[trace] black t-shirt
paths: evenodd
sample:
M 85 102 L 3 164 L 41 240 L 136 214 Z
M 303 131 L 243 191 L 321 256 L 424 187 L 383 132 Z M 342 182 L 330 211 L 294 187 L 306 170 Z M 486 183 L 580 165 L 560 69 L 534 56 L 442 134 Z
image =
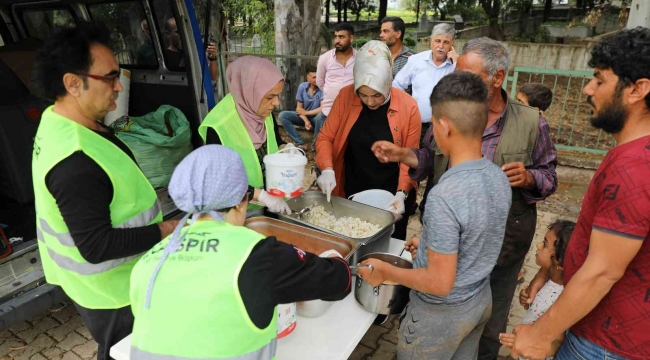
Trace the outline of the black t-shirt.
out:
M 185 67 L 184 62 L 184 56 L 182 51 L 174 51 L 169 49 L 165 49 L 165 59 L 164 59 L 168 69 L 175 71 L 177 71 Z
M 372 111 L 364 104 L 358 119 L 350 131 L 346 150 L 344 155 L 345 171 L 345 193 L 349 196 L 370 189 L 382 189 L 395 194 L 399 179 L 399 165 L 395 163 L 380 163 L 371 150 L 372 143 L 382 140 L 393 142 L 393 138 L 389 124 L 387 114 L 391 102 L 389 102 Z
M 45 179 L 47 188 L 54 198 L 76 246 L 85 260 L 91 263 L 97 263 L 134 255 L 147 251 L 155 244 L 161 240 L 161 234 L 157 224 L 142 227 L 118 229 L 112 227 L 109 206 L 113 197 L 113 185 L 105 171 L 93 160 L 81 151 L 72 154 L 55 165 L 48 173 Z M 112 129 L 104 126 L 105 131 L 94 132 L 114 144 L 135 162 L 135 157 L 126 144 L 117 138 Z
M 274 316 L 278 316 L 273 311 L 276 305 L 308 300 L 321 299 L 333 301 L 345 298 L 351 292 L 351 280 L 349 267 L 342 258 L 320 258 L 314 254 L 304 252 L 287 243 L 277 241 L 273 236 L 263 240 L 256 245 L 241 269 L 238 281 L 239 289 L 248 314 L 254 324 L 259 328 L 266 328 Z

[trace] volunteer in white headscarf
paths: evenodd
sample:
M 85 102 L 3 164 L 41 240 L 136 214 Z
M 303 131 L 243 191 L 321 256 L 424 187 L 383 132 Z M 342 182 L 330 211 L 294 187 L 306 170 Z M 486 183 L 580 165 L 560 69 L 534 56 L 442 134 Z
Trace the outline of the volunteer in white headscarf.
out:
M 169 193 L 177 207 L 187 213 L 173 234 L 148 251 L 134 267 L 131 276 L 131 301 L 135 321 L 132 336 L 131 359 L 180 358 L 214 359 L 231 358 L 271 359 L 275 355 L 277 326 L 277 304 L 318 299 L 341 300 L 350 293 L 350 269 L 341 257 L 322 258 L 244 227 L 247 205 L 252 194 L 248 189 L 247 175 L 240 157 L 235 151 L 221 145 L 206 145 L 192 152 L 175 169 L 169 187 Z
M 318 167 L 323 170 L 318 179 L 318 185 L 327 195 L 348 196 L 370 189 L 383 189 L 396 195 L 385 208 L 398 214 L 406 214 L 396 225 L 393 237 L 405 240 L 408 219 L 415 200 L 415 182 L 409 178 L 407 165 L 389 164 L 380 163 L 372 152 L 371 145 L 377 141 L 390 141 L 401 147 L 418 148 L 421 128 L 421 121 L 416 101 L 402 90 L 392 87 L 392 58 L 388 47 L 380 41 L 369 41 L 357 53 L 354 68 L 354 84 L 342 88 L 318 137 L 316 144 L 317 153 L 316 160 Z

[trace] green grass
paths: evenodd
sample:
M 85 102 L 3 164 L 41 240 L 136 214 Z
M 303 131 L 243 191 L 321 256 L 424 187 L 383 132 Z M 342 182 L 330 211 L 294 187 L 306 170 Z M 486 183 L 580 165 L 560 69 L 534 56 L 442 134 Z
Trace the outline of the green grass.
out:
M 407 24 L 417 22 L 416 18 L 416 14 L 414 11 L 404 10 L 387 10 L 387 16 L 397 16 L 402 18 Z M 369 13 L 366 11 L 362 11 L 359 18 L 360 21 L 377 20 L 378 18 L 378 11 L 376 11 Z M 335 20 L 337 16 L 337 12 L 333 7 L 330 12 L 330 19 Z M 348 21 L 355 21 L 357 17 L 350 12 L 348 13 Z

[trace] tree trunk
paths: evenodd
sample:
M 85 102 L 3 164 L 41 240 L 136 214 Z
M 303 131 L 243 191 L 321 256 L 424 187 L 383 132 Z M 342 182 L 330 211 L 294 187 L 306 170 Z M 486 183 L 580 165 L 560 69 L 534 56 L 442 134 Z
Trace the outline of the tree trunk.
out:
M 387 6 L 388 0 L 379 0 L 379 7 L 378 20 L 378 24 L 381 25 L 381 21 L 387 16 Z
M 337 0 L 337 23 L 341 23 L 342 15 L 342 4 L 340 3 L 344 0 Z
M 521 10 L 519 26 L 519 36 L 521 36 L 527 33 L 528 23 L 528 21 L 532 4 L 532 2 L 526 2 L 523 6 L 522 10 Z
M 329 28 L 330 20 L 330 0 L 326 0 L 325 5 L 325 26 Z
M 283 55 L 317 55 L 319 51 L 318 40 L 320 36 L 320 0 L 274 0 L 275 28 L 275 52 Z M 302 82 L 306 61 L 297 59 L 277 58 L 276 62 L 285 79 L 285 84 L 282 99 L 282 110 L 292 110 L 296 109 L 295 95 L 299 85 Z
M 417 0 L 416 17 L 416 22 L 419 26 L 420 18 L 420 4 L 421 0 Z
M 320 45 L 319 41 L 320 37 L 320 29 L 321 9 L 319 0 L 304 0 L 303 8 L 304 8 L 302 15 L 303 42 L 303 49 L 302 53 L 305 55 L 320 55 Z M 304 73 L 304 70 L 299 73 Z
M 498 40 L 502 40 L 502 34 L 501 30 L 499 26 L 499 17 L 501 4 L 501 0 L 480 0 L 480 3 L 489 19 L 489 37 Z
M 344 20 L 342 21 L 347 22 L 348 20 L 347 16 L 348 14 L 348 0 L 345 0 L 343 4 L 344 4 Z
M 552 0 L 545 0 L 544 10 L 543 17 L 543 22 L 548 22 L 550 17 L 552 6 Z

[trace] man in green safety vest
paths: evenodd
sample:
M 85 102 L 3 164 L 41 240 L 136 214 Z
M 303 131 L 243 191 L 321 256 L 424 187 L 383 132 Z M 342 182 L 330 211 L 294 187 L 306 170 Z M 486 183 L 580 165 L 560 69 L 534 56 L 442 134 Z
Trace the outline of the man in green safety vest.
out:
M 134 322 L 130 306 L 129 292 L 131 270 L 140 256 L 173 231 L 178 221 L 162 222 L 162 215 L 156 193 L 136 163 L 133 153 L 101 121 L 108 112 L 115 109 L 117 96 L 123 89 L 119 81 L 120 69 L 109 43 L 109 33 L 105 28 L 81 22 L 74 28 L 63 28 L 56 30 L 40 49 L 34 71 L 35 87 L 42 97 L 54 101 L 54 105 L 44 111 L 35 139 L 32 164 L 36 212 L 38 245 L 47 282 L 60 286 L 73 301 L 92 336 L 99 345 L 98 359 L 109 359 L 109 348 L 130 333 Z

